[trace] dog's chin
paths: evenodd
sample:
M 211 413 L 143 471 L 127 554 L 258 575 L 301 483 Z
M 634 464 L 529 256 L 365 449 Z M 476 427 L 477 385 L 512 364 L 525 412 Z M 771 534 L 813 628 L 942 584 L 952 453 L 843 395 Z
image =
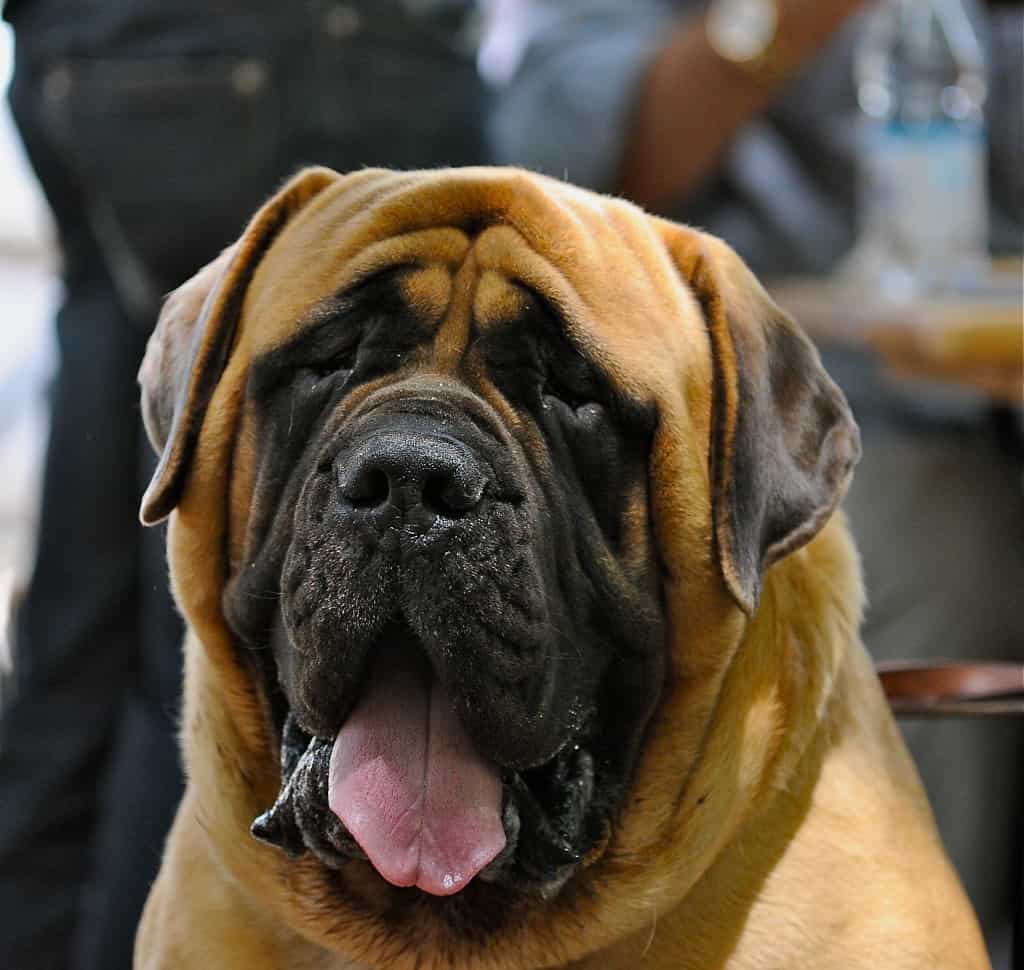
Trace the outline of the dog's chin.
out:
M 597 857 L 607 839 L 609 821 L 592 750 L 592 724 L 561 740 L 555 755 L 539 766 L 521 770 L 488 762 L 474 751 L 442 687 L 434 679 L 412 632 L 392 623 L 370 653 L 379 658 L 364 675 L 354 706 L 336 737 L 321 737 L 305 732 L 289 709 L 281 726 L 281 789 L 275 804 L 252 823 L 252 835 L 295 857 L 311 852 L 324 866 L 338 870 L 362 863 L 381 880 L 403 890 L 441 897 L 476 893 L 485 884 L 551 899 L 578 869 Z M 420 721 L 403 708 L 416 707 L 422 692 L 427 712 Z M 403 678 L 423 678 L 426 686 L 396 687 Z M 410 738 L 419 723 L 432 737 Z M 412 764 L 404 764 L 408 748 L 420 748 Z

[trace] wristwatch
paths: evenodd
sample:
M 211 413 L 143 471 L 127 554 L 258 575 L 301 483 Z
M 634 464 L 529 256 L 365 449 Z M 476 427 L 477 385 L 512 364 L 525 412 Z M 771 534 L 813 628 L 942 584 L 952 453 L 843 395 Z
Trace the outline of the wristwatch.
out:
M 790 75 L 794 66 L 779 38 L 780 11 L 777 0 L 711 0 L 704 19 L 705 32 L 710 45 L 717 55 L 756 82 L 768 85 L 776 84 Z

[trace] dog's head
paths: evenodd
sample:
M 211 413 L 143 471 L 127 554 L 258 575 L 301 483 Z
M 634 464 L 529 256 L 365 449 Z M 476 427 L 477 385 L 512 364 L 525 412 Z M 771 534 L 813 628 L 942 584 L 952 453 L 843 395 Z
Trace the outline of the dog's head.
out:
M 557 923 L 609 892 L 645 847 L 667 838 L 673 812 L 683 812 L 717 695 L 771 564 L 817 534 L 840 498 L 858 454 L 857 433 L 841 395 L 822 370 L 815 352 L 726 246 L 701 233 L 648 217 L 631 206 L 511 169 L 339 175 L 319 168 L 300 174 L 257 214 L 238 243 L 168 299 L 142 368 L 143 411 L 161 463 L 142 505 L 144 522 L 173 515 L 169 552 L 177 598 L 196 635 L 187 722 L 193 783 L 228 804 L 219 848 L 298 930 L 326 944 L 378 959 L 432 946 L 452 961 L 532 943 L 584 953 L 602 934 L 571 944 Z

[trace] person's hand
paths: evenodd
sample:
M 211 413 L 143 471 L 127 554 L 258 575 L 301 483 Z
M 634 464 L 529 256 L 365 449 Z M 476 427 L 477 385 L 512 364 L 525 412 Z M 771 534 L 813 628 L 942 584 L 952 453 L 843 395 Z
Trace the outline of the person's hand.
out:
M 731 138 L 740 127 L 767 106 L 784 81 L 800 71 L 812 56 L 825 47 L 839 26 L 868 0 L 711 0 L 724 6 L 710 13 L 729 17 L 729 3 L 761 3 L 773 6 L 761 13 L 775 14 L 776 25 L 759 55 L 746 64 L 723 56 L 722 45 L 711 41 L 705 13 L 683 15 L 663 46 L 654 55 L 635 102 L 630 131 L 620 164 L 619 191 L 641 204 L 655 209 L 665 202 L 687 197 L 710 174 Z

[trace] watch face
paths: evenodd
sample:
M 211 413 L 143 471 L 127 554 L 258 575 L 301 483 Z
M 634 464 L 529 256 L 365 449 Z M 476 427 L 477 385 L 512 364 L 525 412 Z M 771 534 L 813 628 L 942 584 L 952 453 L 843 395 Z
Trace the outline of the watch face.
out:
M 752 61 L 764 54 L 775 36 L 778 18 L 775 0 L 714 0 L 707 14 L 706 28 L 709 39 L 718 54 L 728 60 L 738 62 Z

